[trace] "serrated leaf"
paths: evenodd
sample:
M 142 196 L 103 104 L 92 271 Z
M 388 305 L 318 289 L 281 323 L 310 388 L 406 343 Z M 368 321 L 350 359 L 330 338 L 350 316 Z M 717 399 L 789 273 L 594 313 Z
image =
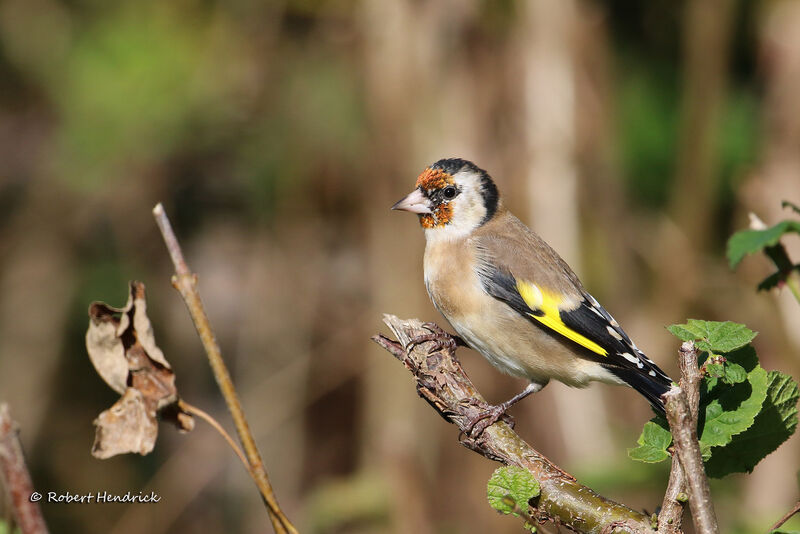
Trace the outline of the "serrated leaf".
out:
M 721 378 L 725 376 L 725 371 L 723 363 L 709 363 L 705 368 L 708 376 L 716 378 Z
M 672 441 L 672 437 L 669 431 L 664 428 L 653 421 L 648 421 L 644 426 L 641 435 L 637 441 L 638 447 L 628 449 L 628 454 L 631 459 L 647 463 L 658 463 L 670 457 L 667 449 L 670 445 Z
M 694 341 L 698 349 L 718 353 L 730 352 L 748 344 L 757 334 L 744 325 L 730 321 L 720 322 L 689 319 L 686 324 L 672 325 L 667 328 L 671 333 L 683 341 Z
M 762 409 L 749 429 L 733 438 L 732 442 L 722 449 L 714 449 L 712 457 L 706 464 L 707 475 L 717 478 L 736 472 L 751 472 L 757 463 L 776 449 L 794 433 L 798 423 L 797 403 L 800 393 L 797 383 L 788 375 L 775 371 L 770 371 L 767 375 L 767 394 Z
M 529 500 L 539 495 L 540 491 L 539 483 L 529 471 L 517 466 L 503 466 L 494 471 L 487 484 L 487 497 L 491 507 L 505 514 L 513 513 L 515 505 L 519 508 L 527 510 Z
M 800 233 L 800 222 L 788 220 L 784 220 L 773 226 L 764 230 L 744 230 L 736 233 L 728 240 L 727 255 L 731 269 L 735 268 L 745 255 L 751 254 L 759 251 L 767 247 L 776 245 L 783 235 L 790 232 Z
M 728 384 L 731 385 L 743 382 L 747 379 L 747 373 L 741 365 L 731 362 L 727 362 L 724 366 L 724 372 L 723 381 Z
M 719 447 L 730 443 L 734 435 L 744 432 L 752 425 L 767 395 L 767 373 L 759 364 L 753 348 L 748 346 L 729 354 L 727 360 L 742 367 L 747 373 L 747 380 L 732 386 L 718 383 L 715 387 L 707 388 L 705 396 L 701 397 L 701 412 L 705 415 L 701 422 L 700 439 L 701 447 Z
M 683 341 L 694 341 L 700 337 L 697 333 L 692 331 L 688 329 L 688 325 L 673 324 L 667 327 L 668 331 Z
M 783 200 L 781 204 L 784 209 L 788 207 L 790 208 L 797 213 L 800 214 L 800 207 L 797 205 L 789 201 L 785 200 Z

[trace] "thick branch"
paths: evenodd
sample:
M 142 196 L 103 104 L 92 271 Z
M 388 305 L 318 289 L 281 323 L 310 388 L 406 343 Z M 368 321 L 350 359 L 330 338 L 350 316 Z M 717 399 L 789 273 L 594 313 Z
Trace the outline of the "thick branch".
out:
M 668 485 L 662 505 L 658 520 L 658 530 L 667 534 L 676 534 L 682 532 L 682 518 L 684 507 L 688 497 L 683 469 L 677 456 L 673 456 Z M 699 389 L 702 378 L 697 362 L 697 351 L 693 343 L 687 343 L 682 344 L 679 355 L 679 361 L 681 376 L 679 385 L 686 395 L 692 419 L 692 424 L 696 429 L 699 407 Z
M 461 431 L 463 445 L 490 459 L 509 465 L 519 466 L 530 471 L 541 485 L 541 495 L 530 502 L 539 521 L 551 520 L 578 532 L 604 534 L 615 532 L 653 533 L 648 517 L 625 506 L 602 497 L 579 483 L 571 476 L 552 463 L 519 437 L 507 423 L 500 421 L 488 427 L 483 433 L 474 437 L 467 435 L 470 418 L 480 413 L 485 402 L 465 373 L 451 347 L 437 348 L 436 342 L 424 342 L 406 351 L 411 339 L 430 333 L 418 319 L 402 320 L 392 315 L 384 315 L 384 321 L 400 342 L 394 341 L 382 336 L 376 336 L 372 339 L 386 349 L 404 364 L 413 374 L 419 395 L 448 421 L 456 425 Z
M 48 530 L 37 501 L 31 497 L 34 492 L 32 481 L 25 462 L 21 445 L 17 433 L 17 427 L 11 418 L 9 409 L 7 404 L 3 403 L 0 406 L 0 470 L 3 482 L 9 494 L 13 510 L 13 514 L 22 534 L 47 534 Z
M 690 397 L 680 387 L 673 387 L 664 397 L 667 417 L 673 437 L 675 454 L 680 462 L 688 490 L 688 497 L 695 529 L 698 534 L 714 534 L 719 532 L 709 488 L 703 465 L 697 434 L 697 405 L 699 394 L 693 390 Z M 693 343 L 687 342 L 681 346 L 681 358 L 682 374 L 687 372 L 692 378 L 688 381 L 691 388 L 695 376 L 687 367 L 692 364 L 696 369 L 696 353 Z
M 189 268 L 185 261 L 179 244 L 164 210 L 160 202 L 153 210 L 153 214 L 166 244 L 175 268 L 175 274 L 172 279 L 173 285 L 181 294 L 189 311 L 207 354 L 208 360 L 232 418 L 247 457 L 250 471 L 267 507 L 272 524 L 277 534 L 294 534 L 298 532 L 279 507 L 262 460 L 247 422 L 236 391 L 204 309 L 197 287 L 197 277 Z

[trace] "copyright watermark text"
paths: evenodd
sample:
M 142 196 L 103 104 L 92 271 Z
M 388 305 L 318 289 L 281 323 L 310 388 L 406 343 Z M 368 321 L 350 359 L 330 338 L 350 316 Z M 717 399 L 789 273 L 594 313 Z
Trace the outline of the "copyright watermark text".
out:
M 30 502 L 61 503 L 159 503 L 162 498 L 154 492 L 145 493 L 143 492 L 127 492 L 123 494 L 116 494 L 105 491 L 90 492 L 86 493 L 58 492 L 47 492 L 44 494 L 34 491 L 30 496 Z

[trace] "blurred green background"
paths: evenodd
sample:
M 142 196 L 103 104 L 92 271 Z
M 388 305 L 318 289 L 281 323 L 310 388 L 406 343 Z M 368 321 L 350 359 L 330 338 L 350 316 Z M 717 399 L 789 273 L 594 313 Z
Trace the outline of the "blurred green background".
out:
M 252 482 L 219 437 L 204 422 L 184 436 L 165 424 L 152 455 L 92 459 L 93 419 L 117 398 L 93 371 L 84 348 L 88 304 L 94 299 L 124 305 L 129 278 L 145 282 L 156 337 L 175 370 L 182 397 L 231 425 L 182 302 L 170 285 L 171 265 L 150 213 L 156 202 L 163 202 L 186 251 L 278 496 L 290 518 L 306 533 L 396 533 L 519 532 L 520 522 L 494 513 L 485 502 L 485 483 L 495 466 L 457 444 L 456 433 L 417 397 L 405 370 L 367 338 L 382 329 L 382 312 L 443 322 L 428 301 L 422 279 L 423 237 L 413 217 L 389 212 L 389 206 L 410 191 L 418 173 L 441 156 L 468 158 L 492 173 L 510 209 L 552 243 L 649 356 L 675 377 L 677 342 L 662 327 L 694 317 L 742 322 L 761 333 L 755 342 L 764 366 L 800 376 L 800 309 L 788 295 L 753 291 L 770 266 L 761 258 L 747 260 L 736 274 L 729 271 L 723 256 L 725 240 L 754 211 L 769 224 L 781 219 L 780 199 L 800 201 L 800 2 L 714 0 L 637 2 L 589 0 L 351 0 L 199 1 L 0 0 L 0 399 L 11 403 L 38 490 L 63 493 L 156 491 L 160 504 L 42 504 L 53 533 L 265 532 L 269 524 Z M 650 410 L 633 391 L 600 386 L 578 391 L 554 384 L 513 410 L 519 432 L 549 458 L 609 498 L 652 512 L 660 502 L 668 475 L 662 466 L 649 468 L 626 459 Z M 800 441 L 796 436 L 747 476 L 729 477 L 711 486 L 724 532 L 762 532 L 797 501 Z M 462 349 L 462 361 L 489 400 L 503 401 L 523 385 L 499 374 L 475 353 Z M 787 240 L 791 255 L 800 258 L 798 243 Z

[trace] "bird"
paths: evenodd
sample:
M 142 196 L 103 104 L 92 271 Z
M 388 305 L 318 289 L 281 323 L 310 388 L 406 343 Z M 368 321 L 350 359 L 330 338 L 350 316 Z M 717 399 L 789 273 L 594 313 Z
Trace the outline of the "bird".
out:
M 658 413 L 665 414 L 662 397 L 674 383 L 669 376 L 641 351 L 611 315 L 584 287 L 575 273 L 556 251 L 508 210 L 504 205 L 495 183 L 488 173 L 471 162 L 460 158 L 447 158 L 436 161 L 418 176 L 415 189 L 390 208 L 417 214 L 426 239 L 423 265 L 425 286 L 433 305 L 447 320 L 464 343 L 479 353 L 502 372 L 529 381 L 523 391 L 499 405 L 488 405 L 467 427 L 477 434 L 501 418 L 510 407 L 526 397 L 539 391 L 552 379 L 580 389 L 594 381 L 631 387 L 644 396 Z M 422 339 L 429 340 L 445 333 L 440 330 Z

